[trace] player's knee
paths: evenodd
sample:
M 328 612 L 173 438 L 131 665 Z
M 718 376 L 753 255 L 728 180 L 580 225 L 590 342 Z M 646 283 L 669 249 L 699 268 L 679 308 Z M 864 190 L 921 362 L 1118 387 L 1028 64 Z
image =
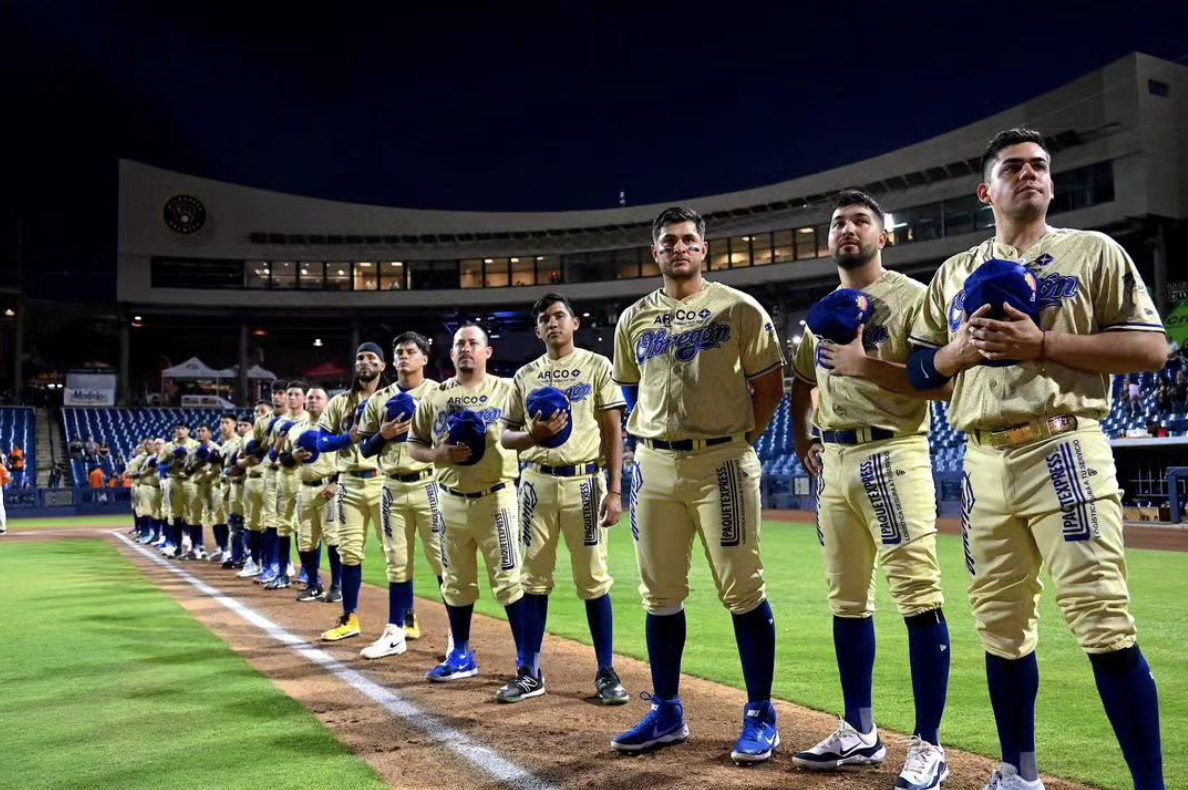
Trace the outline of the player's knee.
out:
M 500 606 L 508 606 L 514 603 L 523 597 L 524 589 L 518 580 L 497 584 L 493 591 L 493 595 Z
M 612 586 L 613 582 L 609 577 L 603 580 L 591 581 L 585 584 L 575 584 L 576 593 L 579 600 L 586 601 L 596 600 L 608 594 Z
M 901 615 L 907 618 L 940 608 L 944 602 L 939 576 L 926 576 L 919 578 L 902 577 L 889 579 L 891 595 Z
M 555 586 L 555 579 L 550 575 L 539 574 L 526 571 L 521 574 L 521 585 L 525 593 L 535 595 L 550 595 Z
M 477 587 L 472 586 L 460 587 L 451 586 L 448 582 L 442 588 L 442 597 L 447 605 L 456 607 L 472 606 L 479 598 Z
M 1038 635 L 1034 629 L 1014 628 L 995 629 L 978 622 L 977 629 L 979 640 L 986 652 L 992 655 L 1009 660 L 1017 660 L 1034 652 L 1038 643 Z
M 363 562 L 363 553 L 360 547 L 353 545 L 339 545 L 339 554 L 344 565 L 361 565 Z
M 1101 597 L 1086 595 L 1071 599 L 1061 598 L 1059 602 L 1063 613 L 1080 647 L 1087 653 L 1100 653 L 1126 649 L 1136 643 L 1136 631 L 1134 621 L 1129 611 L 1128 599 L 1124 596 L 1109 596 Z
M 840 598 L 836 599 L 831 598 L 829 602 L 831 614 L 835 617 L 855 619 L 861 619 L 871 617 L 875 612 L 875 607 L 864 600 L 849 600 Z
M 720 598 L 723 605 L 733 614 L 737 615 L 746 614 L 759 606 L 765 599 L 765 586 L 761 585 L 757 588 L 745 590 L 733 590 L 721 593 Z

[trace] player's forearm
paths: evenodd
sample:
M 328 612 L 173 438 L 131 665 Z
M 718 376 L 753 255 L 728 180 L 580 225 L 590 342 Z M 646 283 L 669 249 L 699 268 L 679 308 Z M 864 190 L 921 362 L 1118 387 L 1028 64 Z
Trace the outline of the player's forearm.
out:
M 1164 335 L 1156 332 L 1130 331 L 1107 332 L 1085 335 L 1048 331 L 1044 339 L 1043 360 L 1085 371 L 1108 374 L 1121 374 L 1137 372 L 1156 372 L 1162 369 L 1167 360 L 1167 343 Z
M 746 436 L 747 441 L 753 443 L 764 433 L 774 416 L 780 402 L 784 396 L 783 369 L 780 367 L 751 382 L 751 398 L 754 420 L 754 427 Z
M 792 387 L 791 416 L 793 439 L 798 456 L 803 456 L 812 441 L 811 429 L 813 416 L 812 387 L 799 379 L 794 379 Z
M 611 409 L 599 413 L 603 452 L 607 462 L 608 476 L 612 491 L 618 491 L 622 474 L 623 452 L 623 444 L 621 424 L 621 413 L 619 409 Z
M 535 442 L 528 431 L 523 431 L 503 430 L 500 441 L 502 446 L 506 449 L 520 451 L 527 450 L 535 446 Z
M 410 454 L 413 459 L 422 463 L 435 463 L 437 459 L 435 449 L 418 442 L 410 441 L 409 446 Z
M 960 347 L 956 342 L 950 342 L 938 350 L 933 359 L 933 363 L 937 372 L 947 378 L 953 378 L 966 367 L 961 358 Z
M 951 382 L 942 387 L 918 392 L 912 385 L 907 370 L 907 365 L 868 357 L 863 367 L 862 377 L 886 390 L 927 400 L 949 400 L 952 392 Z

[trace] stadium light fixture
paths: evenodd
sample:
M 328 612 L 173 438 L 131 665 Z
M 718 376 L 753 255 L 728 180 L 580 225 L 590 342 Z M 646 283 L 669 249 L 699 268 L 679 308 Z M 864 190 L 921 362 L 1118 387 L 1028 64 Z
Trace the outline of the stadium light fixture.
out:
M 802 335 L 798 334 L 794 336 L 793 341 L 795 343 L 800 343 L 802 339 Z
M 267 336 L 267 331 L 263 329 L 256 329 L 252 331 L 252 336 L 263 337 Z
M 321 338 L 316 338 L 313 342 L 313 346 L 316 347 L 323 347 L 323 342 Z
M 3 314 L 7 317 L 15 317 L 15 311 L 11 308 L 6 308 Z
M 143 321 L 142 316 L 136 314 L 133 318 L 134 321 Z
M 802 326 L 806 326 L 806 320 L 802 319 L 799 321 L 799 325 Z
M 591 314 L 588 312 L 583 312 L 582 317 L 585 318 L 589 318 Z
M 513 257 L 509 259 L 511 263 L 519 263 L 520 258 L 514 257 Z

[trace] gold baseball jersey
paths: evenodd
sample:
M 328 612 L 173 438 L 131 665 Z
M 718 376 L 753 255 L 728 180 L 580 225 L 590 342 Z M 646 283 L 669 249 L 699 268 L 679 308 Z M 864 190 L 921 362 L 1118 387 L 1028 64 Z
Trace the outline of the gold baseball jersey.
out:
M 329 478 L 336 474 L 337 470 L 336 459 L 338 454 L 334 452 L 320 452 L 317 459 L 310 463 L 304 463 L 300 465 L 299 473 L 302 482 L 312 482 Z M 315 430 L 318 426 L 318 421 L 311 416 L 309 422 L 295 432 L 291 432 L 290 439 L 294 447 L 301 434 L 311 430 Z
M 397 474 L 412 474 L 430 468 L 431 464 L 419 462 L 412 458 L 407 440 L 402 442 L 392 441 L 386 442 L 378 458 L 379 470 L 386 475 Z M 386 414 L 386 406 L 389 400 L 403 391 L 397 382 L 377 391 L 368 401 L 359 425 L 359 431 L 364 436 L 370 436 L 380 432 L 382 424 L 388 421 Z M 407 391 L 419 405 L 423 399 L 440 387 L 436 381 L 426 379 L 420 385 Z
M 920 398 L 887 390 L 870 381 L 858 377 L 832 376 L 830 370 L 818 364 L 819 339 L 807 329 L 796 351 L 792 370 L 797 379 L 818 389 L 819 398 L 813 421 L 821 430 L 847 430 L 864 427 L 876 427 L 902 435 L 928 432 L 928 403 Z M 870 298 L 873 315 L 864 329 L 863 343 L 867 356 L 889 362 L 905 364 L 911 352 L 908 336 L 927 287 L 904 274 L 887 270 L 873 283 L 860 290 Z
M 639 385 L 638 401 L 629 418 L 628 430 L 637 437 L 670 441 L 713 438 L 746 433 L 754 427 L 754 416 L 747 382 L 779 368 L 785 363 L 774 326 L 767 312 L 753 297 L 728 286 L 711 281 L 699 292 L 682 300 L 672 299 L 659 288 L 625 309 L 616 326 L 613 380 L 623 386 Z
M 268 429 L 273 417 L 271 413 L 255 420 L 253 424 L 252 438 L 263 447 L 268 433 Z
M 1040 313 L 1038 323 L 1042 329 L 1083 335 L 1113 331 L 1164 331 L 1162 322 L 1130 257 L 1118 243 L 1102 233 L 1052 227 L 1024 254 L 993 239 L 947 260 L 934 275 L 911 331 L 911 342 L 926 347 L 942 347 L 954 337 L 965 320 L 963 284 L 968 276 L 982 263 L 993 258 L 1018 261 L 1034 274 L 1038 283 Z M 1047 416 L 1070 414 L 1101 420 L 1110 409 L 1110 376 L 1047 362 L 1029 361 L 1002 367 L 976 366 L 957 375 L 948 414 L 951 424 L 960 431 L 995 430 Z
M 611 362 L 606 357 L 578 347 L 571 355 L 554 360 L 544 355 L 521 368 L 513 378 L 516 391 L 507 413 L 507 427 L 519 429 L 536 415 L 526 414 L 526 400 L 533 392 L 546 387 L 553 387 L 564 392 L 571 406 L 570 422 L 571 432 L 567 442 L 556 448 L 535 446 L 520 453 L 521 460 L 551 466 L 563 466 L 592 462 L 605 463 L 599 419 L 600 413 L 607 410 L 626 408 L 620 389 L 611 378 Z
M 348 434 L 354 426 L 358 407 L 363 400 L 358 392 L 352 390 L 338 394 L 328 402 L 318 424 L 319 428 L 337 435 Z M 363 456 L 358 446 L 354 444 L 335 453 L 338 471 L 360 471 L 375 470 L 377 466 L 376 458 L 367 458 Z
M 192 453 L 200 445 L 194 438 L 189 438 L 184 442 L 172 441 L 166 444 L 162 450 L 161 455 L 170 465 L 168 475 L 172 478 L 181 478 L 183 475 L 183 466 L 185 461 L 174 458 L 174 451 L 179 447 L 184 447 L 188 453 Z
M 451 464 L 440 466 L 436 477 L 440 484 L 465 493 L 478 492 L 500 483 L 512 482 L 518 475 L 519 469 L 516 452 L 502 447 L 500 440 L 507 413 L 516 391 L 513 381 L 488 374 L 477 386 L 468 387 L 451 377 L 419 403 L 412 425 L 409 441 L 432 447 L 445 443 L 448 438 L 447 419 L 453 414 L 466 409 L 478 412 L 486 426 L 486 448 L 482 459 L 473 465 L 461 466 Z

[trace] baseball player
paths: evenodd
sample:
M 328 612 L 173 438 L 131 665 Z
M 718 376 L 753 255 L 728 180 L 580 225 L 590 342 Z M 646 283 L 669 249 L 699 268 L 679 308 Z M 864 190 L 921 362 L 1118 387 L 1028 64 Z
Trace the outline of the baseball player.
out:
M 943 600 L 936 548 L 936 500 L 929 453 L 927 400 L 917 396 L 907 376 L 908 333 L 926 287 L 907 276 L 882 268 L 881 251 L 887 242 L 883 211 L 869 194 L 847 190 L 839 196 L 831 220 L 828 244 L 840 278 L 840 288 L 829 297 L 841 311 L 865 308 L 852 339 L 835 334 L 851 327 L 834 325 L 846 315 L 816 317 L 828 300 L 815 307 L 795 356 L 792 407 L 796 448 L 805 467 L 818 481 L 818 532 L 823 549 L 836 656 L 841 678 L 845 712 L 835 732 L 810 749 L 796 754 L 794 764 L 812 770 L 881 763 L 887 754 L 872 718 L 872 689 L 875 652 L 874 605 L 876 563 L 882 567 L 897 606 L 907 625 L 917 725 L 896 787 L 925 790 L 946 781 L 949 769 L 938 737 L 949 676 L 949 635 L 942 609 Z M 815 410 L 811 398 L 814 386 L 819 394 Z M 820 438 L 810 436 L 811 426 L 816 426 Z
M 366 402 L 377 390 L 386 367 L 383 348 L 373 342 L 364 342 L 356 351 L 355 378 L 350 390 L 334 397 L 327 405 L 318 423 L 320 434 L 318 448 L 320 452 L 332 451 L 337 453 L 336 463 L 337 471 L 336 489 L 338 517 L 338 551 L 342 564 L 341 576 L 343 613 L 335 626 L 320 635 L 324 641 L 336 641 L 360 635 L 358 602 L 362 579 L 362 567 L 368 526 L 382 524 L 380 508 L 382 485 L 374 459 L 364 457 L 353 436 L 359 416 Z
M 138 541 L 145 535 L 144 521 L 140 512 L 139 501 L 139 492 L 138 471 L 143 462 L 143 442 L 137 444 L 135 452 L 127 462 L 124 472 L 125 478 L 133 481 L 130 491 L 130 505 L 134 518 L 133 527 L 129 534 L 135 534 Z
M 277 479 L 277 515 L 279 559 L 278 564 L 279 572 L 275 579 L 264 585 L 267 590 L 287 589 L 290 585 L 292 537 L 297 531 L 297 501 L 301 484 L 299 462 L 293 456 L 289 435 L 293 431 L 302 432 L 310 425 L 310 418 L 305 409 L 306 392 L 308 385 L 302 381 L 295 380 L 288 383 L 286 394 L 287 411 L 284 417 L 273 426 L 272 448 L 276 450 L 280 472 Z
M 236 428 L 236 416 L 232 413 L 226 413 L 220 416 L 219 425 L 218 450 L 209 456 L 211 483 L 211 497 L 208 509 L 212 532 L 215 538 L 217 549 L 208 559 L 213 563 L 221 563 L 231 556 L 228 502 L 229 481 L 224 473 L 226 460 L 234 451 L 237 439 Z
M 138 514 L 143 520 L 144 532 L 138 542 L 142 544 L 152 544 L 161 537 L 161 496 L 160 479 L 157 472 L 158 455 L 158 443 L 152 439 L 147 439 L 143 442 L 139 463 L 132 472 L 136 481 Z
M 191 535 L 191 549 L 178 559 L 183 560 L 208 559 L 204 546 L 204 531 L 208 528 L 212 528 L 215 522 L 212 507 L 212 496 L 218 473 L 211 463 L 212 456 L 217 460 L 219 446 L 213 442 L 211 427 L 202 423 L 197 429 L 197 447 L 186 457 L 185 470 L 190 487 L 190 504 L 189 527 Z
M 262 462 L 264 483 L 262 517 L 264 532 L 264 545 L 263 554 L 265 565 L 255 582 L 266 586 L 289 569 L 287 562 L 281 564 L 278 514 L 279 496 L 278 492 L 280 469 L 276 440 L 278 436 L 277 425 L 288 416 L 287 381 L 277 380 L 272 383 L 273 412 L 259 438 L 260 448 L 265 454 Z
M 255 419 L 253 423 L 251 433 L 243 437 L 243 449 L 236 464 L 245 471 L 244 492 L 244 520 L 248 533 L 249 558 L 237 576 L 241 578 L 255 578 L 265 569 L 265 540 L 267 536 L 263 526 L 265 492 L 262 439 L 272 418 L 273 410 L 272 402 L 260 399 L 254 409 Z
M 575 346 L 574 338 L 580 324 L 567 297 L 548 293 L 531 308 L 537 333 L 547 352 L 515 373 L 515 392 L 501 442 L 505 448 L 519 451 L 525 466 L 519 489 L 520 533 L 524 597 L 522 646 L 525 665 L 499 701 L 516 702 L 526 690 L 520 678 L 537 678 L 550 594 L 553 589 L 557 544 L 563 534 L 569 552 L 577 595 L 584 602 L 597 662 L 595 681 L 596 698 L 601 704 L 622 705 L 630 700 L 613 666 L 613 616 L 610 595 L 612 581 L 607 568 L 607 530 L 621 518 L 622 414 L 625 405 L 620 390 L 611 379 L 611 362 L 606 357 Z M 539 403 L 555 399 L 553 414 L 542 413 Z
M 688 593 L 688 571 L 694 537 L 700 534 L 723 605 L 731 612 L 748 694 L 742 733 L 731 753 L 737 763 L 769 760 L 779 741 L 776 712 L 770 701 L 775 652 L 774 616 L 766 599 L 760 548 L 760 463 L 751 444 L 763 433 L 783 396 L 783 355 L 770 317 L 751 296 L 724 285 L 705 281 L 701 272 L 707 249 L 704 219 L 688 207 L 667 208 L 654 220 L 652 254 L 661 271 L 664 285 L 627 308 L 616 325 L 613 379 L 622 386 L 631 412 L 627 429 L 638 438 L 629 503 L 645 610 L 647 642 L 654 689 L 651 710 L 635 728 L 616 737 L 611 746 L 620 751 L 637 751 L 684 741 L 689 736 L 678 691 L 686 629 L 683 603 Z
M 428 362 L 430 346 L 427 338 L 415 332 L 405 332 L 393 340 L 393 363 L 397 376 L 396 382 L 378 391 L 368 401 L 358 425 L 363 456 L 378 458 L 378 467 L 383 476 L 380 537 L 384 551 L 389 590 L 389 614 L 385 631 L 376 641 L 361 651 L 363 658 L 374 659 L 405 653 L 407 639 L 420 639 L 421 631 L 414 609 L 414 577 L 416 537 L 420 535 L 422 548 L 436 577 L 439 591 L 442 584 L 441 550 L 439 536 L 439 494 L 433 465 L 413 460 L 407 438 L 417 404 L 438 388 L 438 382 L 425 378 L 424 369 Z
M 224 558 L 222 565 L 223 569 L 240 569 L 245 566 L 247 551 L 247 532 L 244 525 L 245 501 L 244 485 L 247 471 L 238 465 L 246 440 L 252 429 L 252 422 L 245 417 L 236 418 L 234 437 L 222 444 L 226 498 L 226 508 L 229 532 L 230 554 Z
M 163 553 L 175 559 L 187 553 L 183 546 L 183 535 L 189 535 L 191 551 L 198 545 L 201 538 L 201 530 L 193 528 L 189 523 L 193 486 L 185 467 L 190 453 L 197 448 L 198 443 L 190 437 L 190 425 L 183 421 L 176 424 L 174 440 L 164 445 L 159 454 L 159 465 L 168 469 L 165 488 L 172 525 L 171 535 Z
M 324 389 L 313 387 L 306 392 L 305 403 L 309 420 L 291 427 L 288 437 L 289 457 L 297 463 L 300 485 L 298 489 L 295 515 L 297 522 L 298 549 L 307 578 L 306 588 L 295 597 L 297 602 L 310 602 L 324 599 L 327 591 L 322 586 L 319 571 L 322 540 L 331 538 L 333 527 L 334 493 L 330 488 L 330 482 L 336 473 L 335 453 L 322 453 L 315 459 L 298 445 L 299 437 L 307 431 L 315 430 L 329 400 Z M 335 577 L 331 582 L 338 584 Z
M 444 661 L 426 674 L 429 681 L 444 682 L 474 676 L 479 670 L 469 643 L 473 606 L 479 595 L 477 553 L 482 554 L 493 596 L 506 610 L 518 654 L 520 650 L 522 595 L 516 521 L 515 479 L 519 470 L 516 453 L 501 446 L 500 436 L 515 390 L 512 382 L 487 373 L 487 364 L 492 354 L 487 335 L 479 326 L 468 325 L 456 330 L 450 355 L 457 373 L 417 403 L 409 438 L 412 460 L 436 466 L 438 489 L 441 493 L 441 558 L 443 569 L 443 589 L 454 646 Z M 518 675 L 514 683 L 526 686 L 522 699 L 544 694 L 543 675 L 527 680 Z
M 0 536 L 7 534 L 7 520 L 6 511 L 4 505 L 4 489 L 8 486 L 11 481 L 11 477 L 7 469 L 4 464 L 0 463 Z
M 1053 193 L 1050 155 L 1039 132 L 1013 128 L 997 135 L 984 150 L 978 198 L 995 213 L 995 237 L 944 262 L 933 278 L 910 333 L 918 346 L 908 365 L 914 386 L 925 390 L 953 380 L 949 422 L 967 435 L 962 502 L 962 529 L 973 612 L 985 655 L 990 694 L 1003 757 L 986 786 L 997 790 L 1036 790 L 1043 787 L 1037 771 L 1034 735 L 1034 705 L 1039 682 L 1035 656 L 1040 565 L 1048 565 L 1064 617 L 1091 662 L 1100 695 L 1138 790 L 1163 790 L 1157 687 L 1139 646 L 1129 606 L 1119 486 L 1109 443 L 1099 424 L 1110 407 L 1110 374 L 1160 370 L 1168 350 L 1161 322 L 1134 264 L 1120 245 L 1101 233 L 1051 227 L 1046 220 Z M 967 278 L 992 258 L 1024 265 L 1038 300 L 1038 320 L 1009 302 L 968 300 Z

